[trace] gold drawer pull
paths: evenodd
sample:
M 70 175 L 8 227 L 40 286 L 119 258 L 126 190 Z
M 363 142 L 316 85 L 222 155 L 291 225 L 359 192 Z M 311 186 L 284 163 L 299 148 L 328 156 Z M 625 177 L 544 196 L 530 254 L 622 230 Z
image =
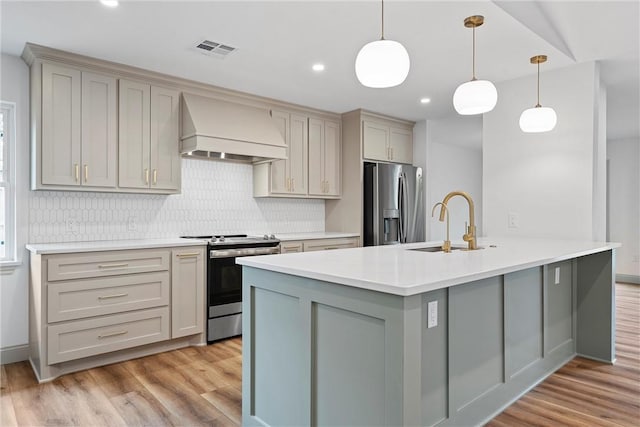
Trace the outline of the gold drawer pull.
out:
M 191 253 L 182 253 L 176 254 L 177 257 L 184 258 L 196 257 L 201 254 L 198 252 L 195 252 Z
M 121 263 L 119 264 L 102 264 L 98 265 L 98 268 L 105 268 L 103 269 L 112 268 L 124 268 L 129 266 L 129 264 L 127 263 Z
M 153 169 L 153 185 L 157 185 L 157 169 Z
M 115 294 L 111 295 L 99 296 L 98 297 L 99 300 L 115 298 L 124 297 L 128 296 L 128 293 L 123 293 L 119 294 Z
M 128 332 L 127 330 L 123 330 L 121 331 L 110 332 L 108 333 L 102 334 L 98 336 L 98 339 L 101 339 L 115 336 L 127 334 Z
M 88 182 L 88 166 L 86 163 L 84 166 L 84 179 L 85 183 Z
M 297 245 L 293 245 L 295 246 L 285 246 L 283 247 L 285 250 L 298 249 L 301 247 Z
M 335 246 L 333 247 L 326 247 L 323 249 L 327 250 L 340 249 L 340 247 Z
M 76 164 L 74 164 L 74 169 L 75 181 L 78 182 L 79 180 L 79 166 L 76 162 Z
M 146 169 L 144 169 L 145 180 L 145 184 L 148 185 L 149 185 L 149 169 L 144 168 Z

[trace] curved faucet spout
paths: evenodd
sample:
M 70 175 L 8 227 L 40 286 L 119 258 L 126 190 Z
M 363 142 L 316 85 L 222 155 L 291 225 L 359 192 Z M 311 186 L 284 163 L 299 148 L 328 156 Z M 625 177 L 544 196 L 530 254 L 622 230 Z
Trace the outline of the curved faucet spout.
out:
M 469 194 L 463 191 L 452 191 L 446 195 L 442 202 L 443 206 L 443 209 L 441 209 L 439 220 L 444 222 L 445 216 L 445 212 L 444 208 L 452 197 L 459 196 L 464 197 L 469 206 L 469 224 L 466 228 L 466 232 L 463 236 L 464 241 L 468 242 L 468 247 L 470 250 L 477 249 L 476 236 L 475 218 L 474 211 L 474 204 L 473 200 Z

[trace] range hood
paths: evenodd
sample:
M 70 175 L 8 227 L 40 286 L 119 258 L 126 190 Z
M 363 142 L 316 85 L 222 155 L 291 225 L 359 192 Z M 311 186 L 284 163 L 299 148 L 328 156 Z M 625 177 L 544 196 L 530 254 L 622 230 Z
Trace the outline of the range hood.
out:
M 268 110 L 256 107 L 191 94 L 183 93 L 181 153 L 185 155 L 213 159 L 222 159 L 253 163 L 277 159 L 286 159 L 286 145 L 282 135 L 278 129 Z

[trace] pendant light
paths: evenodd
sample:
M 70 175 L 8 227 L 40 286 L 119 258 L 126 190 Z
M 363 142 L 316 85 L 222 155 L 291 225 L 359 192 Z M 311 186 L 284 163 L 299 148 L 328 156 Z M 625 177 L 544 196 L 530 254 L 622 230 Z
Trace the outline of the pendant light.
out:
M 456 90 L 453 97 L 453 103 L 457 112 L 462 115 L 471 115 L 484 113 L 492 110 L 495 106 L 497 102 L 497 91 L 493 83 L 487 80 L 477 80 L 475 74 L 475 29 L 484 23 L 484 17 L 479 15 L 476 15 L 465 18 L 464 22 L 464 26 L 473 29 L 473 46 L 472 69 L 472 77 L 471 81 L 461 84 Z
M 403 45 L 398 42 L 384 39 L 384 0 L 382 0 L 382 28 L 380 40 L 375 41 L 368 43 L 361 48 L 357 56 L 355 63 L 355 69 L 356 75 L 361 84 L 367 87 L 376 88 L 385 88 L 397 86 L 404 82 L 408 74 L 410 66 L 410 60 L 407 52 Z
M 542 107 L 540 103 L 540 64 L 547 61 L 547 55 L 538 55 L 530 58 L 530 62 L 533 64 L 537 64 L 537 103 L 534 107 L 523 111 L 520 117 L 519 124 L 522 131 L 528 133 L 537 133 L 551 131 L 555 126 L 557 122 L 557 116 L 553 108 L 547 107 Z

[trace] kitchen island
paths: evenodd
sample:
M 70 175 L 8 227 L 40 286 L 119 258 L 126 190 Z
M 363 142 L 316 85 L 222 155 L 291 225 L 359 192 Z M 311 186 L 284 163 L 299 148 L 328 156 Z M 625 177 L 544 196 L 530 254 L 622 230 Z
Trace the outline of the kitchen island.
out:
M 618 243 L 557 241 L 545 239 L 481 239 L 477 242 L 482 249 L 471 251 L 429 252 L 440 243 L 436 242 L 245 258 L 237 261 L 243 265 L 243 425 L 480 425 L 577 355 L 613 364 L 614 358 L 614 253 Z

